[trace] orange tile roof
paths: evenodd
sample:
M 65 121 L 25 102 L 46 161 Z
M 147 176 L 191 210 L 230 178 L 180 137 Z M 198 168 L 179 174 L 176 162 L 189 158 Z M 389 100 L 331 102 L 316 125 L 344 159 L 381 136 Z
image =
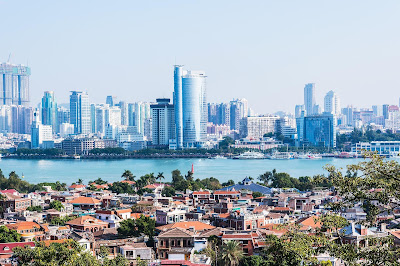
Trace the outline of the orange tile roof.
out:
M 135 183 L 137 182 L 128 180 L 124 180 L 120 182 L 123 183 L 127 183 L 132 185 L 137 184 Z
M 63 243 L 69 240 L 67 239 L 59 239 L 57 240 L 46 240 L 42 241 L 46 246 L 50 246 L 50 244 L 55 243 Z
M 99 204 L 101 201 L 97 199 L 90 197 L 78 197 L 70 201 L 71 204 Z
M 214 194 L 219 195 L 229 195 L 236 194 L 240 194 L 240 192 L 238 191 L 215 191 Z
M 195 231 L 202 231 L 217 228 L 213 226 L 199 221 L 184 221 L 186 222 L 181 222 L 173 223 L 157 227 L 155 228 L 162 231 L 165 230 L 173 228 L 189 229 L 192 227 L 193 227 Z
M 208 191 L 195 191 L 191 194 L 196 195 L 209 195 L 212 194 Z
M 96 225 L 94 224 L 103 225 L 108 225 L 108 223 L 100 220 L 94 217 L 90 216 L 82 216 L 67 222 L 66 224 L 69 225 L 76 225 L 80 226 L 89 225 Z
M 181 205 L 184 204 L 180 201 L 174 201 L 173 203 L 176 205 Z
M 311 217 L 301 219 L 296 222 L 298 224 L 302 227 L 299 228 L 302 230 L 307 230 L 309 228 L 313 228 L 313 229 L 317 228 L 321 228 L 321 222 L 319 221 L 315 222 L 315 219 L 318 219 L 318 216 L 309 216 Z
M 14 224 L 7 224 L 6 227 L 10 229 L 17 230 L 29 230 L 34 228 L 38 228 L 42 227 L 37 223 L 35 222 L 21 221 L 23 222 L 18 222 Z
M 70 188 L 74 188 L 72 189 L 79 188 L 85 188 L 86 186 L 82 184 L 74 184 L 69 187 Z
M 130 209 L 119 209 L 121 210 L 116 210 L 116 211 L 118 214 L 123 213 L 129 213 L 133 211 Z

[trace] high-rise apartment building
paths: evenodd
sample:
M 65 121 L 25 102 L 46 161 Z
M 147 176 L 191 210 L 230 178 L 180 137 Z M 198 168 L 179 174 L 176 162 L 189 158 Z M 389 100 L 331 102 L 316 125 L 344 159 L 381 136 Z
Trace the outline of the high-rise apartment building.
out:
M 10 105 L 11 113 L 11 131 L 9 131 L 13 133 L 24 134 L 30 134 L 31 132 L 31 126 L 33 119 L 33 109 L 30 107 L 28 107 L 20 105 L 12 105 L 11 107 Z
M 163 98 L 161 99 L 156 99 L 157 103 L 150 105 L 152 120 L 152 141 L 153 145 L 169 145 L 169 141 L 175 138 L 175 119 L 174 106 L 170 103 L 170 99 Z
M 70 96 L 70 124 L 74 124 L 75 130 L 75 134 L 87 134 L 91 133 L 91 116 L 89 98 L 88 94 L 86 92 L 72 91 L 72 94 Z
M 29 77 L 31 73 L 31 68 L 21 65 L 16 65 L 8 63 L 0 63 L 0 105 L 16 105 L 29 106 Z
M 120 101 L 118 105 L 121 110 L 121 125 L 129 125 L 128 107 L 128 104 L 124 101 Z
M 58 115 L 57 104 L 55 100 L 54 93 L 53 91 L 45 91 L 42 100 L 42 124 L 45 125 L 51 125 L 53 129 L 54 133 L 58 132 L 58 125 L 57 121 Z
M 241 137 L 256 138 L 261 138 L 267 133 L 273 133 L 277 132 L 279 123 L 279 116 L 256 116 L 254 117 L 247 117 L 243 118 L 242 126 L 240 132 Z
M 236 99 L 230 102 L 230 129 L 239 131 L 243 119 L 248 116 L 248 101 L 245 99 Z
M 207 131 L 207 123 L 208 117 L 207 113 L 206 90 L 206 77 L 204 72 L 200 71 L 189 71 L 183 70 L 183 66 L 177 65 L 174 68 L 174 99 L 177 149 L 195 147 L 200 147 L 206 139 Z
M 305 106 L 303 105 L 296 105 L 295 108 L 295 118 L 297 118 L 301 117 L 302 111 L 303 111 L 305 110 Z
M 340 104 L 340 100 L 338 96 L 335 92 L 331 90 L 331 91 L 328 92 L 324 98 L 324 112 L 334 114 L 337 116 L 339 116 L 341 112 Z
M 230 126 L 230 103 L 219 103 L 221 104 L 213 103 L 209 103 L 208 106 L 208 122 L 210 122 L 214 124 L 215 125 L 226 125 Z
M 304 104 L 307 117 L 309 115 L 313 115 L 315 112 L 315 107 L 316 103 L 315 96 L 315 84 L 313 83 L 309 83 L 305 85 L 304 90 Z
M 47 145 L 46 146 L 46 142 L 52 142 L 52 146 L 54 146 L 53 137 L 53 130 L 51 125 L 43 125 L 40 120 L 39 116 L 39 112 L 36 111 L 35 113 L 34 111 L 31 132 L 31 148 L 45 148 L 52 147 Z

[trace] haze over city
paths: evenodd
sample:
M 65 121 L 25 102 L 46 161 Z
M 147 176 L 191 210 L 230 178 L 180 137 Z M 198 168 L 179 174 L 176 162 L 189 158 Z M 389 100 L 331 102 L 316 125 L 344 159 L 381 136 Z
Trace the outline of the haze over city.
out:
M 11 52 L 10 62 L 28 64 L 32 70 L 30 85 L 32 107 L 39 102 L 45 90 L 53 90 L 58 102 L 68 102 L 71 90 L 87 90 L 92 102 L 104 102 L 106 96 L 111 94 L 128 101 L 153 101 L 158 97 L 172 97 L 173 85 L 173 64 L 178 63 L 192 69 L 204 70 L 207 75 L 207 101 L 212 102 L 227 101 L 239 97 L 248 99 L 250 105 L 258 113 L 271 113 L 281 110 L 293 112 L 295 104 L 302 104 L 304 84 L 311 82 L 316 84 L 317 101 L 321 103 L 326 92 L 333 90 L 341 97 L 342 106 L 350 104 L 360 107 L 366 107 L 375 104 L 398 104 L 400 82 L 398 78 L 400 52 L 399 17 L 400 5 L 399 1 L 384 1 L 378 5 L 376 1 L 336 1 L 332 3 L 317 1 L 292 1 L 278 2 L 256 1 L 247 2 L 239 1 L 120 1 L 116 4 L 104 1 L 70 1 L 66 2 L 32 1 L 0 1 L 0 13 L 3 26 L 0 45 L 0 61 L 6 62 Z

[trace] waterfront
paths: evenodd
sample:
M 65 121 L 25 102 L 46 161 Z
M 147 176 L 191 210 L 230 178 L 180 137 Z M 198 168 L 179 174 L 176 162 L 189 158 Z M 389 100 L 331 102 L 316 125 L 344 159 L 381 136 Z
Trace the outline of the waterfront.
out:
M 221 183 L 231 179 L 237 182 L 248 176 L 255 178 L 266 171 L 270 171 L 275 168 L 279 172 L 288 172 L 292 177 L 309 176 L 326 173 L 322 168 L 327 164 L 331 164 L 337 167 L 346 167 L 346 165 L 360 162 L 363 159 L 346 159 L 328 158 L 312 160 L 241 160 L 219 159 L 197 159 L 193 158 L 179 159 L 169 159 L 134 159 L 112 160 L 64 160 L 60 159 L 56 160 L 40 160 L 6 159 L 0 160 L 0 167 L 4 175 L 8 175 L 11 171 L 15 171 L 20 176 L 24 175 L 24 180 L 33 183 L 62 181 L 69 184 L 81 178 L 85 183 L 99 177 L 110 182 L 121 180 L 121 175 L 125 169 L 131 170 L 137 177 L 152 172 L 156 174 L 159 172 L 164 172 L 166 182 L 171 180 L 171 171 L 178 169 L 184 174 L 191 169 L 193 163 L 195 174 L 195 178 L 201 178 L 214 177 L 219 179 Z

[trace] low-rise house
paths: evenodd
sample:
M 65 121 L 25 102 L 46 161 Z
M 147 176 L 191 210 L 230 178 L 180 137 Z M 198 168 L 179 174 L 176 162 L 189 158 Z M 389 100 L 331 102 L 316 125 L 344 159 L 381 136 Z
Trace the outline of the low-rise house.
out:
M 69 190 L 82 191 L 86 189 L 86 186 L 82 184 L 74 184 L 68 187 Z
M 162 232 L 158 235 L 157 250 L 158 254 L 158 258 L 164 260 L 164 259 L 173 260 L 190 260 L 191 254 L 193 254 L 195 232 L 194 231 L 178 228 L 172 228 Z
M 15 190 L 13 189 L 9 189 L 11 190 L 6 190 L 0 191 L 3 197 L 0 201 L 0 205 L 4 211 L 15 212 L 20 212 L 27 209 L 27 208 L 31 206 L 31 200 L 32 199 L 23 197 L 22 195 Z
M 139 258 L 144 261 L 148 263 L 153 262 L 154 258 L 154 253 L 152 248 L 148 247 L 147 247 L 145 243 L 130 243 L 119 247 L 120 251 L 121 252 L 119 253 L 131 262 L 135 262 Z
M 17 247 L 24 247 L 26 246 L 35 247 L 35 243 L 32 241 L 28 242 L 20 242 L 4 243 L 0 243 L 0 265 L 13 265 L 11 259 L 14 253 L 13 254 L 13 249 Z
M 156 210 L 156 224 L 161 225 L 172 223 L 180 222 L 182 221 L 186 221 L 186 217 L 187 209 L 185 208 L 178 208 L 174 209 L 164 209 Z
M 375 228 L 368 228 L 363 225 L 359 224 L 356 224 L 352 221 L 349 225 L 339 230 L 339 233 L 342 235 L 343 243 L 352 244 L 356 244 L 358 248 L 359 247 L 367 247 L 368 245 L 368 238 L 374 238 L 385 237 L 389 234 L 386 232 L 386 228 L 384 223 L 379 231 Z
M 9 229 L 16 230 L 20 235 L 21 233 L 21 237 L 24 242 L 39 241 L 45 240 L 46 232 L 48 232 L 49 231 L 46 225 L 43 225 L 36 222 L 31 222 L 21 221 L 23 222 L 19 222 L 12 224 L 8 224 L 5 226 Z
M 101 208 L 101 201 L 95 198 L 89 197 L 79 197 L 75 198 L 68 203 L 71 203 L 74 207 L 74 209 L 86 210 L 97 209 Z
M 109 223 L 105 222 L 91 216 L 82 216 L 65 223 L 68 225 L 72 228 L 79 231 L 95 232 L 100 230 L 104 228 L 108 228 L 109 227 Z

